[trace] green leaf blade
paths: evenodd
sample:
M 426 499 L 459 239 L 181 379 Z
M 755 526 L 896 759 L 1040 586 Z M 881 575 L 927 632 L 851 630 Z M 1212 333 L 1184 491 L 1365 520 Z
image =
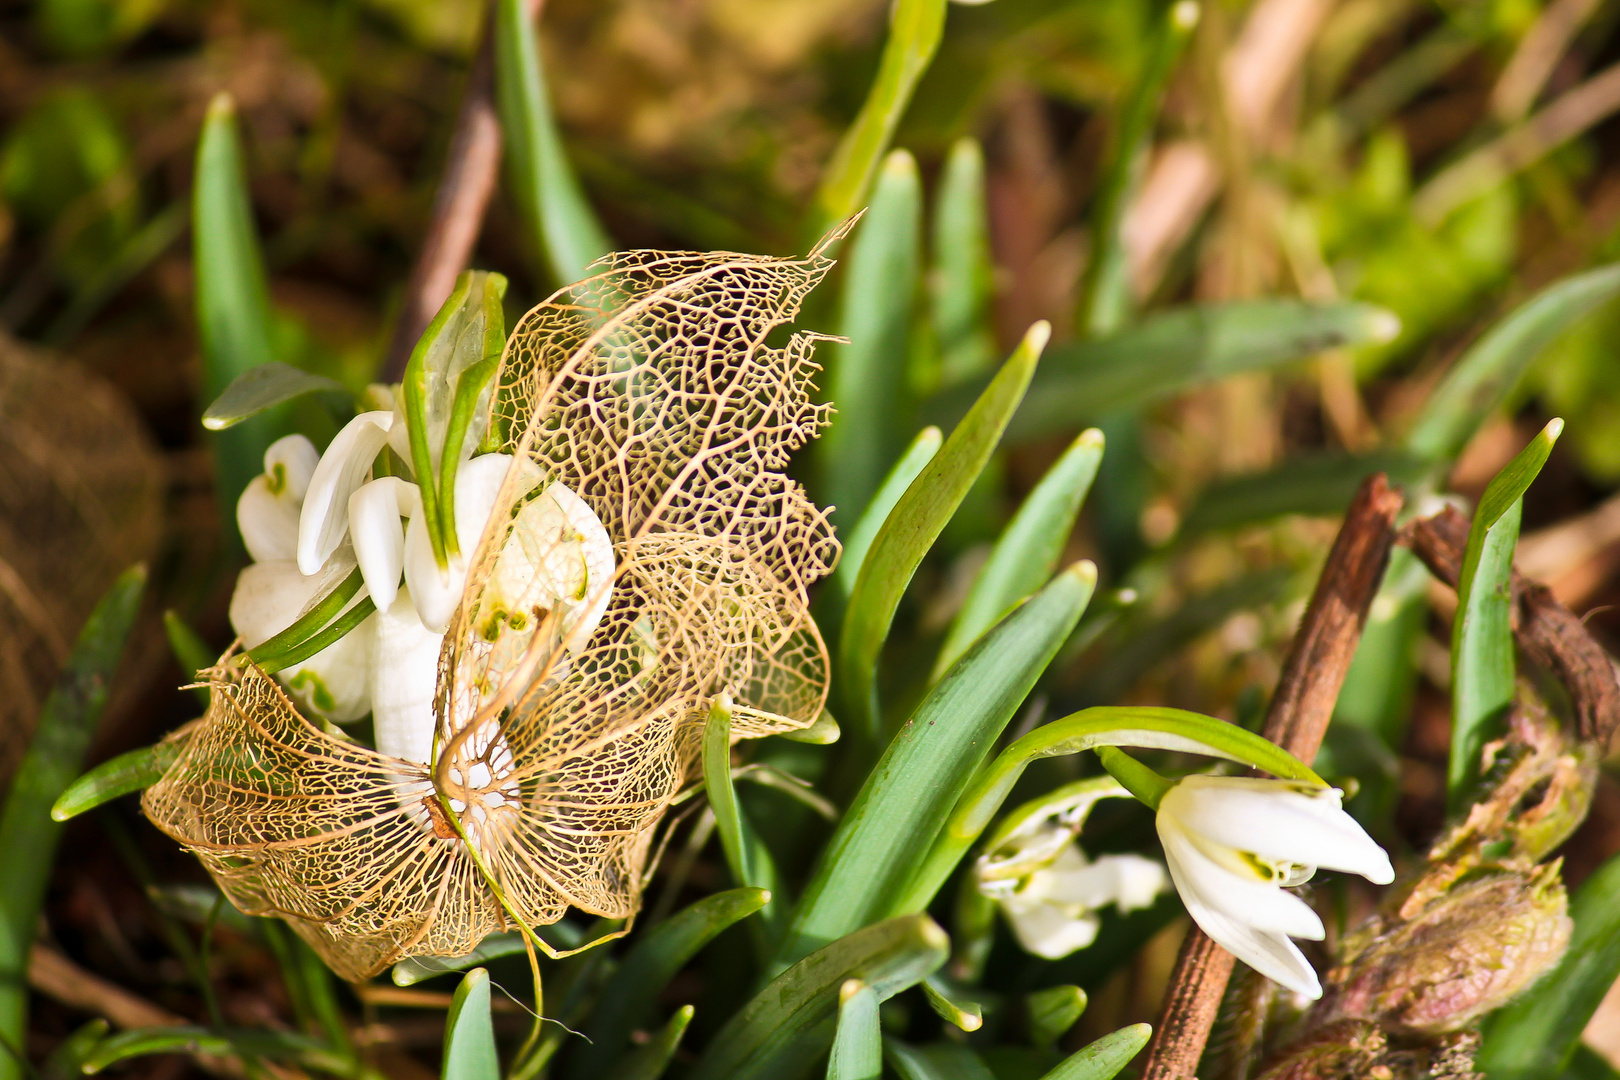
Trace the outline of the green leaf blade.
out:
M 212 431 L 222 431 L 274 407 L 309 393 L 321 391 L 346 393 L 346 388 L 334 379 L 312 374 L 280 362 L 273 361 L 253 368 L 237 376 L 202 414 L 203 426 Z
M 880 1002 L 921 981 L 944 963 L 950 946 L 946 934 L 924 914 L 892 919 L 853 933 L 813 953 L 780 974 L 722 1027 L 693 1071 L 693 1080 L 794 1080 L 807 1074 L 834 1038 L 839 989 L 847 979 L 858 979 L 869 986 Z
M 454 994 L 446 1022 L 442 1072 L 442 1080 L 502 1080 L 491 1014 L 490 981 L 486 969 L 476 968 L 467 974 Z
M 876 741 L 879 723 L 874 678 L 878 657 L 904 592 L 914 572 L 986 464 L 1025 391 L 1051 331 L 1047 323 L 1034 323 L 1021 343 L 958 426 L 901 497 L 879 531 L 856 578 L 845 617 L 838 664 L 845 701 L 857 731 L 870 742 Z
M 921 431 L 891 469 L 872 497 L 857 523 L 843 538 L 843 552 L 835 574 L 835 580 L 846 598 L 850 593 L 873 542 L 897 502 L 936 453 L 944 439 L 938 427 L 929 427 Z
M 849 979 L 841 987 L 836 1029 L 827 1072 L 827 1080 L 878 1080 L 882 1070 L 882 1040 L 879 1016 L 879 1001 L 873 989 L 857 979 Z
M 890 915 L 922 910 L 941 882 L 932 880 L 919 902 L 915 874 L 957 795 L 977 769 L 1085 609 L 1095 585 L 1095 566 L 1083 561 L 1066 571 L 979 641 L 928 695 L 883 754 L 829 841 L 787 933 L 778 962 L 783 965 L 874 920 Z
M 1041 1080 L 1113 1080 L 1148 1043 L 1153 1028 L 1147 1024 L 1137 1024 L 1116 1031 L 1094 1042 L 1072 1055 L 1045 1075 Z
M 990 556 L 975 579 L 948 634 L 936 662 L 933 678 L 938 679 L 980 635 L 1016 604 L 1033 594 L 1056 569 L 1081 507 L 1097 474 L 1105 446 L 1101 431 L 1089 428 L 1072 444 L 1036 485 L 1001 535 Z
M 110 759 L 74 780 L 51 806 L 51 819 L 56 822 L 64 822 L 122 796 L 140 791 L 157 783 L 178 758 L 183 743 L 173 740 L 134 750 Z
M 646 1044 L 627 1056 L 621 1064 L 607 1075 L 610 1080 L 656 1080 L 664 1074 L 680 1043 L 695 1011 L 691 1004 L 680 1007 L 659 1032 Z

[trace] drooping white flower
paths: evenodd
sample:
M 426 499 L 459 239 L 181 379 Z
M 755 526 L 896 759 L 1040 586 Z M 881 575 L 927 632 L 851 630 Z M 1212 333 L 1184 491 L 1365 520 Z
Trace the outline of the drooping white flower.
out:
M 1156 824 L 1173 881 L 1189 913 L 1209 937 L 1263 975 L 1293 991 L 1315 999 L 1322 995 L 1318 976 L 1291 938 L 1322 939 L 1323 923 L 1307 903 L 1284 889 L 1308 882 L 1319 866 L 1359 874 L 1380 885 L 1394 880 L 1389 857 L 1341 807 L 1342 791 L 1294 781 L 1225 776 L 1193 775 L 1176 782 L 1159 802 Z
M 408 590 L 400 590 L 387 610 L 379 610 L 370 661 L 374 672 L 371 699 L 375 744 L 378 752 L 424 765 L 431 763 L 434 729 L 433 705 L 443 635 L 424 628 Z
M 311 441 L 302 435 L 289 435 L 271 443 L 264 455 L 264 473 L 254 478 L 244 490 L 237 503 L 237 523 L 247 551 L 256 563 L 296 559 L 299 520 L 305 494 L 320 458 Z
M 300 570 L 306 574 L 315 574 L 348 533 L 349 498 L 366 482 L 376 457 L 386 443 L 395 417 L 391 411 L 377 410 L 358 414 L 335 436 L 315 468 L 305 495 L 299 524 L 297 559 Z
M 1122 913 L 1150 906 L 1168 884 L 1164 868 L 1157 862 L 1135 854 L 1105 855 L 1090 862 L 1076 843 L 1066 843 L 1054 861 L 1022 879 L 980 884 L 981 891 L 995 898 L 1024 950 L 1047 959 L 1057 959 L 1093 944 L 1100 926 L 1097 910 L 1112 904 Z
M 385 612 L 394 604 L 404 566 L 405 528 L 403 519 L 419 517 L 421 510 L 420 488 L 398 477 L 388 476 L 373 480 L 361 486 L 350 496 L 348 506 L 349 532 L 366 587 L 380 612 Z

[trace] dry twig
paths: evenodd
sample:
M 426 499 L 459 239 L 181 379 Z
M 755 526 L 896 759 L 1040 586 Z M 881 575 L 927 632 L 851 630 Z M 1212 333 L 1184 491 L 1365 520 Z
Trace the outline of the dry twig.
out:
M 1385 474 L 1369 476 L 1352 500 L 1286 660 L 1266 718 L 1263 734 L 1308 764 L 1320 746 L 1386 566 L 1394 536 L 1393 523 L 1403 498 L 1389 487 Z M 1235 960 L 1194 926 L 1181 948 L 1142 1073 L 1143 1080 L 1188 1080 L 1194 1076 Z

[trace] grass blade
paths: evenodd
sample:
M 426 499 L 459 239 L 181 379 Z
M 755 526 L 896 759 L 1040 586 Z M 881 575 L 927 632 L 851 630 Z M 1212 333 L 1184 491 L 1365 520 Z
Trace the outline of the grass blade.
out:
M 75 1030 L 52 1051 L 40 1071 L 41 1080 L 75 1080 L 82 1075 L 84 1062 L 102 1040 L 109 1034 L 110 1026 L 107 1021 L 98 1018 L 87 1023 Z
M 54 822 L 64 822 L 122 796 L 143 790 L 160 780 L 177 758 L 183 745 L 180 741 L 166 739 L 158 744 L 134 750 L 110 759 L 79 777 L 66 787 L 51 806 L 50 815 Z
M 193 201 L 193 219 L 196 313 L 204 371 L 204 396 L 216 401 L 241 375 L 272 362 L 272 320 L 265 273 L 254 227 L 232 97 L 222 92 L 210 101 L 197 151 Z M 275 418 L 261 415 L 213 436 L 217 490 L 223 529 L 232 550 L 241 549 L 235 522 L 236 501 L 250 480 L 262 470 L 263 453 L 276 435 Z
M 1078 986 L 1060 985 L 1034 992 L 1026 996 L 1031 1041 L 1040 1047 L 1047 1047 L 1057 1042 L 1079 1019 L 1088 1004 L 1086 992 Z
M 490 983 L 487 971 L 482 968 L 475 968 L 467 974 L 455 992 L 446 1021 L 442 1071 L 442 1080 L 500 1080 L 501 1076 L 491 1014 Z
M 1393 485 L 1413 484 L 1431 473 L 1432 463 L 1398 447 L 1363 454 L 1325 454 L 1290 460 L 1268 471 L 1217 480 L 1202 491 L 1183 520 L 1178 536 L 1185 538 L 1214 530 L 1234 528 L 1291 514 L 1334 516 L 1341 514 L 1364 479 L 1374 472 L 1385 471 Z
M 1119 1074 L 1147 1043 L 1151 1035 L 1151 1024 L 1137 1024 L 1116 1031 L 1094 1042 L 1072 1055 L 1045 1075 L 1041 1080 L 1109 1080 Z
M 921 431 L 891 469 L 868 503 L 858 522 L 843 539 L 843 552 L 835 574 L 835 579 L 846 598 L 852 590 L 860 569 L 875 538 L 897 502 L 938 450 L 944 438 L 938 427 L 929 427 Z
M 827 1072 L 827 1080 L 878 1080 L 882 1070 L 882 1043 L 878 999 L 872 988 L 857 979 L 848 979 L 840 989 L 837 1025 Z
M 840 348 L 830 374 L 829 397 L 838 410 L 819 447 L 828 502 L 836 508 L 835 521 L 848 525 L 860 520 L 879 482 L 899 454 L 907 409 L 908 344 L 918 277 L 922 188 L 913 158 L 901 149 L 887 158 L 869 209 L 852 242 L 843 286 L 841 332 L 850 343 Z
M 1092 338 L 1118 331 L 1128 319 L 1133 297 L 1121 229 L 1127 208 L 1139 186 L 1165 87 L 1199 20 L 1198 4 L 1188 0 L 1167 5 L 1148 51 L 1147 60 L 1120 115 L 1108 169 L 1102 179 L 1091 222 L 1092 250 L 1081 287 L 1075 323 L 1079 337 Z
M 1570 1063 L 1580 1044 L 1581 1036 L 1610 987 L 1620 975 L 1620 905 L 1614 902 L 1620 894 L 1620 855 L 1611 858 L 1579 888 L 1569 909 L 1574 928 L 1569 947 L 1559 965 L 1529 992 L 1496 1014 L 1489 1022 L 1476 1064 L 1494 1080 L 1531 1080 L 1559 1075 Z
M 0 813 L 0 1036 L 9 1047 L 25 1046 L 27 1026 L 27 963 L 62 827 L 51 820 L 51 808 L 77 774 L 107 700 L 111 681 L 143 598 L 147 577 L 145 567 L 137 566 L 124 572 L 92 611 L 43 708 L 35 734 L 14 777 Z M 21 1076 L 22 1063 L 0 1051 L 0 1079 L 13 1080 Z
M 183 620 L 181 616 L 172 609 L 167 609 L 163 617 L 165 633 L 176 661 L 187 679 L 196 679 L 198 672 L 212 665 L 218 657 L 197 632 Z M 209 705 L 210 693 L 206 686 L 193 687 L 193 692 L 205 709 Z
M 1451 657 L 1453 725 L 1448 773 L 1448 800 L 1454 810 L 1461 805 L 1474 779 L 1483 744 L 1492 737 L 1499 721 L 1513 702 L 1516 663 L 1511 628 L 1511 576 L 1513 555 L 1518 539 L 1524 494 L 1548 458 L 1564 423 L 1554 418 L 1488 485 L 1475 512 L 1457 585 L 1458 607 L 1453 624 Z
M 527 0 L 496 0 L 495 94 L 504 140 L 508 178 L 514 199 L 535 237 L 537 248 L 559 285 L 581 280 L 587 264 L 613 250 L 613 245 L 587 200 L 569 161 L 550 105 L 534 22 L 529 17 Z
M 1436 461 L 1452 461 L 1488 415 L 1498 408 L 1542 350 L 1579 318 L 1620 293 L 1620 263 L 1614 263 L 1555 282 L 1498 322 L 1459 359 L 1430 398 L 1419 420 L 1406 437 L 1406 447 L 1415 454 Z
M 940 349 L 940 377 L 946 386 L 986 371 L 994 357 L 994 342 L 989 320 L 993 273 L 989 241 L 983 152 L 977 140 L 965 137 L 953 145 L 940 176 L 931 230 L 933 261 L 929 278 L 933 329 Z
M 924 914 L 892 919 L 855 932 L 811 954 L 779 975 L 722 1027 L 691 1074 L 694 1080 L 791 1080 L 806 1074 L 833 1040 L 840 988 L 847 979 L 860 979 L 881 1002 L 921 981 L 944 963 L 950 944 L 944 932 Z
M 762 920 L 768 920 L 771 914 L 770 894 L 775 883 L 776 873 L 768 852 L 748 828 L 736 799 L 730 761 L 730 702 L 723 699 L 712 705 L 705 729 L 703 748 L 703 765 L 706 790 L 729 869 L 736 885 L 756 888 L 767 897 L 762 912 Z M 763 948 L 771 935 L 768 924 L 761 924 L 756 935 L 757 941 Z
M 632 947 L 602 990 L 590 1021 L 582 1030 L 591 1042 L 574 1052 L 564 1075 L 580 1080 L 589 1080 L 602 1074 L 622 1050 L 629 1032 L 645 1026 L 664 987 L 699 951 L 725 929 L 762 908 L 769 899 L 769 892 L 755 888 L 740 888 L 708 896 L 655 927 Z
M 607 1074 L 610 1080 L 657 1080 L 662 1076 L 680 1043 L 695 1011 L 691 1004 L 680 1007 L 657 1035 L 625 1058 L 618 1068 Z
M 95 1075 L 120 1062 L 140 1057 L 180 1053 L 203 1057 L 264 1058 L 294 1062 L 319 1071 L 344 1075 L 353 1071 L 349 1063 L 331 1054 L 315 1040 L 298 1033 L 260 1029 L 214 1031 L 206 1028 L 187 1026 L 130 1029 L 105 1038 L 87 1055 L 81 1067 L 85 1074 Z
M 914 1047 L 893 1039 L 886 1039 L 884 1044 L 886 1059 L 902 1080 L 996 1080 L 995 1075 L 971 1049 L 960 1044 L 941 1042 L 921 1047 Z
M 838 663 L 844 701 L 854 730 L 869 742 L 876 742 L 880 720 L 875 697 L 875 666 L 901 598 L 916 569 L 984 467 L 1022 397 L 1051 330 L 1046 322 L 1038 322 L 1029 329 L 1025 338 L 943 445 L 897 502 L 874 541 L 858 573 L 845 616 Z
M 923 981 L 923 988 L 926 999 L 937 1015 L 962 1031 L 969 1032 L 978 1030 L 983 1025 L 983 1008 L 981 1003 L 963 998 L 940 976 L 936 974 Z
M 1090 428 L 1077 439 L 1041 479 L 1002 534 L 985 565 L 980 569 L 940 650 L 932 677 L 936 681 L 980 635 L 1015 605 L 1034 593 L 1056 568 L 1104 453 L 1103 433 Z
M 785 938 L 778 963 L 786 964 L 868 923 L 891 914 L 923 910 L 933 892 L 902 908 L 896 904 L 913 888 L 913 876 L 962 787 L 976 771 L 1087 605 L 1095 584 L 1095 566 L 1083 561 L 1058 576 L 1041 592 L 983 637 L 931 691 L 884 752 L 831 838 Z
M 946 0 L 897 0 L 891 11 L 889 31 L 877 76 L 857 117 L 846 132 L 828 164 L 815 200 L 817 222 L 812 232 L 820 236 L 829 227 L 848 218 L 860 208 L 901 117 L 920 78 L 933 58 L 943 34 Z
M 1076 429 L 1118 410 L 1139 408 L 1190 387 L 1249 371 L 1275 368 L 1332 347 L 1390 340 L 1400 329 L 1395 315 L 1381 308 L 1361 303 L 1314 304 L 1291 300 L 1261 300 L 1187 307 L 1156 316 L 1108 337 L 1054 347 L 1041 365 L 1020 408 L 1008 427 L 1008 438 L 1017 443 Z M 973 380 L 935 395 L 924 407 L 924 420 L 945 427 L 966 411 L 984 387 L 984 380 Z

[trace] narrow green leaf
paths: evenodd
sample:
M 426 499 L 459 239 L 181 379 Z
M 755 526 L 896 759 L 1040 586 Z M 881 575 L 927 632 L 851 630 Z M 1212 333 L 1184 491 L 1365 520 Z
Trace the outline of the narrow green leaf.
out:
M 1181 523 L 1179 537 L 1186 538 L 1214 530 L 1233 528 L 1292 514 L 1329 516 L 1341 514 L 1367 476 L 1382 470 L 1394 485 L 1412 484 L 1431 474 L 1432 463 L 1397 447 L 1364 454 L 1328 454 L 1291 459 L 1266 472 L 1242 475 L 1215 481 L 1201 492 Z
M 183 673 L 189 679 L 196 679 L 198 671 L 212 666 L 217 656 L 197 632 L 186 623 L 179 614 L 172 609 L 167 609 L 163 616 L 165 632 L 173 654 Z M 193 687 L 193 693 L 205 710 L 210 701 L 210 692 L 206 686 Z
M 1429 399 L 1420 418 L 1406 437 L 1406 448 L 1421 457 L 1440 462 L 1453 460 L 1485 419 L 1500 406 L 1536 357 L 1569 326 L 1599 305 L 1620 294 L 1620 263 L 1614 263 L 1560 280 L 1546 288 L 1497 323 L 1459 359 Z
M 703 747 L 703 762 L 705 786 L 732 879 L 737 885 L 754 887 L 763 892 L 767 898 L 761 918 L 767 921 L 771 914 L 769 896 L 776 883 L 776 874 L 768 852 L 752 833 L 742 815 L 736 799 L 730 762 L 730 700 L 720 699 L 712 705 L 705 728 Z M 763 947 L 769 935 L 761 924 L 759 942 Z
M 924 910 L 934 891 L 901 907 L 896 902 L 913 887 L 914 874 L 961 789 L 978 768 L 1084 610 L 1095 585 L 1095 566 L 1083 561 L 1056 577 L 1047 587 L 979 640 L 931 691 L 895 737 L 857 795 L 828 844 L 785 937 L 778 964 L 786 964 L 866 924 L 889 915 Z
M 294 1062 L 323 1072 L 345 1074 L 352 1072 L 351 1064 L 338 1055 L 331 1053 L 317 1041 L 301 1034 L 267 1029 L 247 1029 L 215 1031 L 202 1027 L 186 1026 L 130 1029 L 104 1038 L 87 1056 L 82 1066 L 84 1073 L 94 1075 L 122 1061 L 160 1054 L 186 1054 L 217 1057 L 253 1058 L 258 1057 Z
M 78 773 L 108 697 L 109 687 L 143 597 L 148 574 L 142 565 L 125 571 L 98 603 L 85 624 L 41 712 L 34 735 L 12 781 L 0 814 L 0 852 L 4 853 L 5 873 L 0 875 L 0 1039 L 12 1047 L 25 1046 L 28 993 L 26 975 L 29 954 L 62 827 L 52 820 L 52 808 Z M 0 1079 L 15 1080 L 22 1075 L 20 1062 L 0 1051 Z
M 51 806 L 50 816 L 53 821 L 64 822 L 122 796 L 143 790 L 159 781 L 178 757 L 184 743 L 167 739 L 160 743 L 128 752 L 108 760 L 71 782 Z
M 1583 1043 L 1578 1043 L 1569 1064 L 1560 1076 L 1559 1080 L 1620 1080 L 1620 1071 L 1610 1064 L 1608 1060 Z
M 210 101 L 197 151 L 193 199 L 193 228 L 196 312 L 203 364 L 203 391 L 207 400 L 217 399 L 243 374 L 274 362 L 271 312 L 264 268 L 257 241 L 236 126 L 234 100 L 222 92 Z M 277 435 L 273 417 L 261 416 L 213 436 L 217 490 L 224 531 L 233 550 L 241 545 L 234 521 L 236 501 L 250 480 L 262 470 L 263 453 Z
M 594 1012 L 582 1031 L 591 1042 L 573 1052 L 565 1074 L 576 1080 L 590 1080 L 602 1074 L 623 1050 L 629 1033 L 646 1025 L 665 986 L 699 951 L 725 929 L 761 909 L 769 901 L 769 892 L 755 888 L 740 888 L 708 896 L 653 928 L 631 948 L 601 991 Z
M 962 1031 L 969 1032 L 978 1030 L 983 1025 L 983 1009 L 980 1003 L 965 998 L 938 973 L 924 980 L 923 988 L 926 999 L 937 1015 Z
M 859 210 L 916 85 L 927 68 L 942 38 L 946 0 L 897 0 L 891 9 L 889 32 L 877 76 L 856 119 L 847 130 L 829 162 L 815 200 L 817 222 L 813 231 L 819 235 Z
M 1137 1024 L 1116 1031 L 1094 1042 L 1072 1055 L 1045 1075 L 1041 1080 L 1109 1080 L 1118 1075 L 1148 1042 L 1152 1031 L 1151 1024 Z
M 454 994 L 446 1022 L 441 1080 L 500 1080 L 501 1076 L 491 1014 L 490 982 L 486 969 L 476 968 L 467 974 Z
M 1025 996 L 1031 1041 L 1038 1047 L 1048 1047 L 1055 1043 L 1075 1024 L 1087 1006 L 1087 994 L 1079 986 L 1061 985 L 1037 991 Z
M 853 711 L 855 727 L 868 742 L 876 741 L 880 719 L 875 699 L 875 671 L 880 652 L 905 589 L 915 571 L 989 459 L 1007 423 L 1022 397 L 1051 330 L 1047 322 L 1037 322 L 937 453 L 899 499 L 874 541 L 858 573 L 844 621 L 838 664 L 846 707 Z
M 873 541 L 900 498 L 939 449 L 943 439 L 939 427 L 927 427 L 920 432 L 894 465 L 871 498 L 855 526 L 842 536 L 843 550 L 835 575 L 836 582 L 846 598 L 850 594 Z
M 1518 540 L 1524 494 L 1545 463 L 1563 427 L 1563 421 L 1555 418 L 1489 483 L 1475 511 L 1457 587 L 1458 607 L 1453 623 L 1451 658 L 1453 725 L 1448 773 L 1448 801 L 1454 811 L 1461 806 L 1475 777 L 1484 743 L 1494 736 L 1497 725 L 1513 702 L 1515 678 L 1515 663 L 1511 624 L 1511 579 L 1513 554 Z
M 882 477 L 900 454 L 907 413 L 908 344 L 918 277 L 922 194 L 916 164 L 909 153 L 897 149 L 885 162 L 870 208 L 858 226 L 846 262 L 840 331 L 850 342 L 839 349 L 829 374 L 829 398 L 836 407 L 835 419 L 818 444 L 824 487 L 838 523 L 850 525 L 861 519 Z
M 835 717 L 824 709 L 809 727 L 780 733 L 779 737 L 792 741 L 816 745 L 830 745 L 837 742 L 841 735 L 841 730 Z M 848 547 L 845 551 L 847 556 Z
M 308 393 L 323 391 L 347 394 L 346 388 L 335 380 L 309 373 L 280 362 L 272 361 L 244 372 L 236 377 L 202 414 L 203 426 L 212 431 L 222 431 L 264 411 Z
M 42 334 L 44 344 L 56 347 L 67 345 L 121 290 L 150 266 L 183 235 L 189 222 L 188 206 L 182 196 L 152 217 L 86 279 L 80 282 L 72 297 Z
M 1385 309 L 1354 302 L 1315 304 L 1292 300 L 1271 299 L 1182 308 L 1158 315 L 1108 337 L 1054 346 L 1041 365 L 1019 410 L 1008 426 L 1008 438 L 1017 443 L 1081 428 L 1118 410 L 1135 409 L 1200 384 L 1247 372 L 1278 367 L 1333 347 L 1391 340 L 1399 330 L 1399 320 Z M 965 412 L 985 386 L 983 380 L 972 380 L 937 394 L 924 406 L 924 420 L 946 427 Z
M 550 103 L 534 22 L 529 17 L 527 0 L 496 0 L 495 37 L 495 74 L 497 106 L 504 138 L 508 178 L 515 201 L 534 235 L 537 247 L 558 284 L 570 284 L 585 276 L 585 266 L 613 250 L 612 242 L 594 214 L 570 163 Z
M 1531 990 L 1493 1016 L 1488 1023 L 1476 1064 L 1494 1080 L 1533 1080 L 1555 1076 L 1568 1067 L 1580 1043 L 1581 1036 L 1605 996 L 1620 975 L 1620 869 L 1620 856 L 1612 857 L 1582 884 L 1574 897 L 1569 912 L 1574 925 L 1569 947 L 1560 963 Z
M 107 1021 L 98 1018 L 83 1025 L 73 1032 L 52 1051 L 40 1071 L 42 1080 L 77 1080 L 83 1073 L 84 1063 L 100 1042 L 109 1033 L 110 1027 Z
M 655 1037 L 629 1055 L 607 1075 L 610 1080 L 656 1080 L 664 1074 L 694 1014 L 694 1007 L 689 1004 L 680 1007 Z
M 1091 223 L 1092 250 L 1081 287 L 1076 322 L 1078 336 L 1092 338 L 1118 331 L 1126 322 L 1132 306 L 1132 287 L 1129 280 L 1127 255 L 1121 232 L 1126 210 L 1139 187 L 1165 87 L 1199 20 L 1199 6 L 1191 0 L 1170 3 L 1162 12 L 1144 65 L 1119 116 L 1108 165 L 1095 200 Z
M 894 1039 L 884 1039 L 885 1058 L 902 1080 L 995 1080 L 995 1075 L 973 1051 L 964 1045 L 948 1042 L 942 1042 L 920 1047 L 911 1046 Z
M 1090 428 L 1077 439 L 1042 478 L 1000 536 L 990 556 L 977 575 L 941 648 L 932 677 L 936 680 L 957 660 L 967 647 L 1015 605 L 1034 593 L 1056 569 L 1082 504 L 1097 473 L 1104 449 L 1102 432 Z
M 914 985 L 940 967 L 948 956 L 949 940 L 943 931 L 924 914 L 896 918 L 855 932 L 807 956 L 775 978 L 721 1028 L 691 1074 L 694 1080 L 793 1080 L 808 1073 L 833 1040 L 841 985 L 848 979 L 858 979 L 867 985 L 881 1002 Z
M 1102 746 L 1120 746 L 1168 749 L 1223 758 L 1259 768 L 1283 778 L 1325 783 L 1304 764 L 1263 737 L 1226 722 L 1183 710 L 1153 706 L 1100 706 L 1080 711 L 1042 726 L 1011 744 L 975 776 L 938 834 L 899 911 L 919 910 L 926 906 L 971 845 L 980 837 L 1030 763 L 1038 759 L 1080 752 Z
M 827 1071 L 827 1080 L 878 1080 L 882 1070 L 882 1043 L 878 999 L 873 989 L 858 979 L 849 979 L 840 987 L 837 1024 Z
M 990 251 L 983 153 L 978 141 L 965 137 L 953 145 L 940 175 L 932 224 L 932 265 L 929 277 L 933 329 L 938 342 L 942 382 L 947 386 L 984 372 L 994 359 L 994 341 L 990 323 L 990 302 L 993 289 L 993 270 Z

